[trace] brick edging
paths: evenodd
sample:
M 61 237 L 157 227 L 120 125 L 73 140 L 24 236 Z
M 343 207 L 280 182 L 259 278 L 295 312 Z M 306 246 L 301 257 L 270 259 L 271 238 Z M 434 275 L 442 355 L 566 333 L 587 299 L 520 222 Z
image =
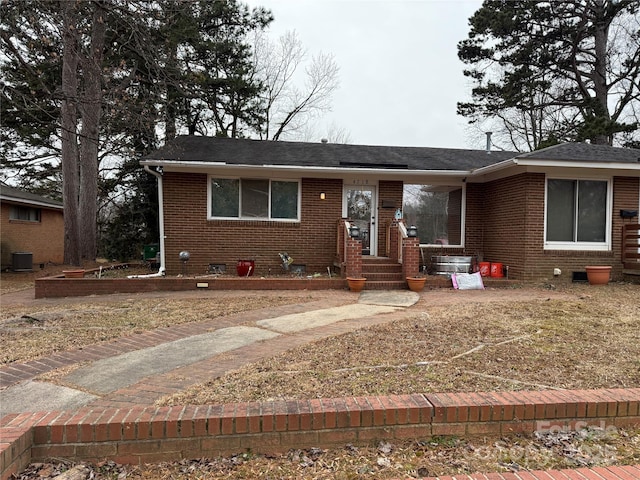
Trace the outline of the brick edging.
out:
M 495 473 L 490 476 L 481 473 L 471 474 L 457 474 L 453 476 L 448 475 L 424 478 L 421 480 L 525 480 L 567 480 L 571 479 L 584 480 L 631 480 L 640 478 L 640 465 L 629 465 L 627 466 L 613 466 L 570 469 L 543 471 L 539 470 L 516 474 L 517 473 Z
M 620 389 L 415 394 L 302 400 L 231 403 L 223 405 L 115 408 L 84 408 L 76 411 L 11 414 L 0 419 L 0 471 L 2 480 L 22 470 L 31 462 L 53 457 L 87 461 L 113 460 L 119 463 L 147 463 L 230 454 L 249 449 L 257 453 L 285 451 L 291 448 L 330 447 L 347 443 L 367 445 L 383 439 L 401 439 L 422 438 L 440 435 L 472 436 L 477 435 L 505 435 L 555 429 L 575 429 L 589 425 L 621 427 L 640 424 L 640 388 Z

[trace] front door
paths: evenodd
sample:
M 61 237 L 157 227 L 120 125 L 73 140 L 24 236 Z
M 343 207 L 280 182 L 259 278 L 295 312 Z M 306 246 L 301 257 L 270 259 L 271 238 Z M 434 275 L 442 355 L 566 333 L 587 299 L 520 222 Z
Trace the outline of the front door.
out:
M 343 207 L 343 215 L 351 219 L 360 229 L 360 238 L 362 239 L 363 255 L 377 255 L 376 198 L 376 192 L 375 187 L 367 185 L 360 185 L 356 186 L 346 186 Z

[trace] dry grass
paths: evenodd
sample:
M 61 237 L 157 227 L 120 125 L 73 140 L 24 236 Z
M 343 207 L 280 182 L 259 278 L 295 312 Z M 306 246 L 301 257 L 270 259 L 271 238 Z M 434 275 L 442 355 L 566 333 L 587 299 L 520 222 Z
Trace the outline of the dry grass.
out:
M 562 288 L 557 296 L 538 290 L 513 291 L 512 300 L 504 300 L 504 293 L 487 290 L 465 304 L 439 291 L 425 292 L 417 305 L 407 310 L 406 319 L 334 337 L 258 362 L 159 402 L 163 404 L 206 403 L 284 398 L 300 398 L 443 391 L 463 391 L 562 388 L 632 387 L 640 386 L 640 286 L 613 284 L 600 289 L 576 284 Z M 108 462 L 87 467 L 91 478 L 175 479 L 212 478 L 334 479 L 399 478 L 478 472 L 499 472 L 601 465 L 640 464 L 640 433 L 639 429 L 561 433 L 551 435 L 474 439 L 436 438 L 364 448 L 347 445 L 342 448 L 294 450 L 282 455 L 267 456 L 244 453 L 227 457 L 128 467 Z M 241 293 L 210 300 L 132 299 L 101 303 L 94 299 L 62 301 L 36 308 L 3 304 L 0 340 L 12 348 L 3 350 L 2 362 L 20 361 L 57 350 L 70 349 L 161 326 L 200 321 L 245 310 L 301 301 L 299 296 L 283 293 L 252 297 L 249 303 Z M 50 479 L 71 466 L 62 462 L 31 465 L 21 479 Z
M 0 314 L 0 344 L 12 346 L 0 350 L 0 365 L 31 360 L 57 352 L 72 350 L 157 328 L 193 322 L 200 322 L 252 310 L 300 302 L 304 295 L 290 295 L 280 292 L 269 292 L 264 294 L 252 295 L 248 302 L 246 295 L 222 295 L 214 300 L 194 298 L 186 299 L 150 298 L 134 295 L 124 299 L 120 296 L 116 299 L 85 297 L 58 299 L 35 306 L 3 302 Z M 50 266 L 45 269 L 29 273 L 2 273 L 2 294 L 20 291 L 32 287 L 35 278 L 59 274 L 66 266 Z M 144 268 L 106 270 L 103 275 L 110 277 L 144 273 Z
M 241 368 L 204 385 L 197 385 L 182 393 L 162 400 L 160 404 L 197 404 L 276 399 L 376 395 L 446 391 L 480 391 L 560 388 L 569 389 L 638 387 L 640 381 L 640 286 L 617 284 L 598 289 L 581 286 L 566 287 L 567 299 L 437 305 L 429 303 L 429 295 L 423 295 L 421 303 L 409 311 L 405 320 L 361 330 L 323 340 Z
M 26 361 L 56 352 L 76 349 L 157 328 L 193 322 L 200 322 L 223 316 L 261 308 L 288 304 L 299 301 L 299 297 L 254 295 L 248 303 L 245 297 L 227 297 L 213 300 L 207 299 L 173 300 L 161 299 L 129 299 L 107 304 L 95 304 L 89 299 L 82 303 L 64 303 L 32 309 L 21 306 L 3 306 L 0 318 L 0 343 L 12 346 L 0 352 L 0 364 Z

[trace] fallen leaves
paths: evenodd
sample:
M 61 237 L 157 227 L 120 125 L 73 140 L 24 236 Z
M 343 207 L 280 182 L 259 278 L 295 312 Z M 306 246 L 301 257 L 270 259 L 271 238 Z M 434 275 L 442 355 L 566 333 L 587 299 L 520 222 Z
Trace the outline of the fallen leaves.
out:
M 465 440 L 452 437 L 438 437 L 416 441 L 398 442 L 382 441 L 372 447 L 358 447 L 348 444 L 342 447 L 327 449 L 316 448 L 291 450 L 282 454 L 259 455 L 248 452 L 217 458 L 188 459 L 151 465 L 131 466 L 105 462 L 96 465 L 84 464 L 89 471 L 85 478 L 138 479 L 150 480 L 207 478 L 226 479 L 267 478 L 308 480 L 342 478 L 369 479 L 418 478 L 429 476 L 467 474 L 478 472 L 517 472 L 533 470 L 636 464 L 640 461 L 640 430 L 608 429 L 592 427 L 577 432 L 561 431 L 541 433 L 530 436 L 519 436 Z M 70 464 L 32 464 L 19 476 L 21 480 L 44 480 L 56 478 L 61 472 L 73 469 Z

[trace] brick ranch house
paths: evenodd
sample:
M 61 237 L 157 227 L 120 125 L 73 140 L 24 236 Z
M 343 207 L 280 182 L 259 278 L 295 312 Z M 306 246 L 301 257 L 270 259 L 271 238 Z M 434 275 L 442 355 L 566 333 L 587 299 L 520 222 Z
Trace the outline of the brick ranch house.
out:
M 60 264 L 64 261 L 64 224 L 62 203 L 2 184 L 0 188 L 1 220 L 1 261 L 3 269 L 10 266 L 15 269 L 14 261 L 15 253 L 32 253 L 32 263 L 39 264 L 51 263 Z
M 208 265 L 225 266 L 227 272 L 234 271 L 239 259 L 254 259 L 256 276 L 281 271 L 279 253 L 287 252 L 296 264 L 304 264 L 306 273 L 326 272 L 328 267 L 348 276 L 345 260 L 351 225 L 359 226 L 362 252 L 369 259 L 385 256 L 403 262 L 398 247 L 409 223 L 417 226 L 421 254 L 420 265 L 429 266 L 432 255 L 469 255 L 480 261 L 498 262 L 508 267 L 509 278 L 529 283 L 554 278 L 554 268 L 563 272 L 553 281 L 570 281 L 588 265 L 611 265 L 613 278 L 623 277 L 621 237 L 624 224 L 638 224 L 637 214 L 640 204 L 640 150 L 570 142 L 529 153 L 474 150 L 263 141 L 183 135 L 140 160 L 145 169 L 158 178 L 161 226 L 161 266 L 169 274 L 179 274 L 183 265 L 178 254 L 185 250 L 190 253 L 189 272 L 205 272 Z M 626 267 L 637 268 L 636 257 Z

